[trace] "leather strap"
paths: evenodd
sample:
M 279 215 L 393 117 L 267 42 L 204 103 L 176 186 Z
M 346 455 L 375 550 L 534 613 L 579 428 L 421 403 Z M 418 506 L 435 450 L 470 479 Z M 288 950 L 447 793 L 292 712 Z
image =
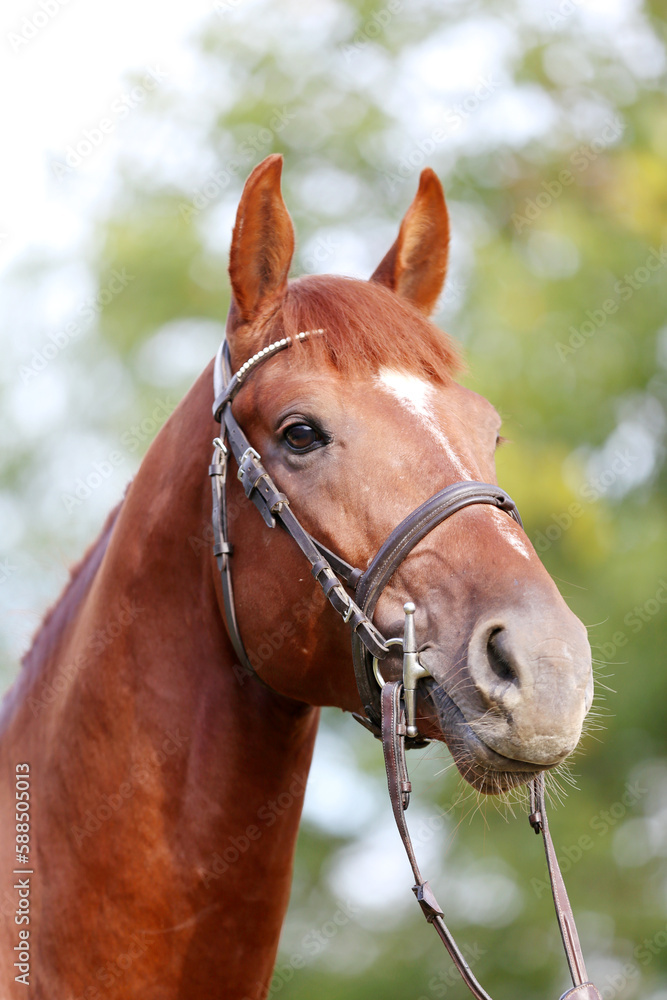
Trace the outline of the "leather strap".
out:
M 231 565 L 233 547 L 229 542 L 226 487 L 229 455 L 229 450 L 223 438 L 215 438 L 212 464 L 208 467 L 212 485 L 212 524 L 214 535 L 214 553 L 221 578 L 225 622 L 227 632 L 242 669 L 249 675 L 253 675 L 261 681 L 251 664 L 241 637 L 236 618 Z M 217 398 L 231 379 L 231 367 L 228 344 L 224 339 L 220 344 L 214 363 L 214 391 Z
M 423 878 L 416 859 L 404 813 L 408 806 L 411 787 L 408 776 L 404 745 L 405 720 L 401 704 L 402 683 L 398 681 L 385 684 L 381 693 L 382 727 L 382 742 L 391 806 L 401 839 L 410 863 L 415 881 L 413 889 L 426 920 L 434 926 L 459 973 L 478 1000 L 492 1000 L 477 980 L 456 943 L 444 920 L 443 912 L 427 880 Z
M 548 821 L 544 800 L 544 776 L 542 772 L 531 783 L 530 791 L 531 801 L 531 813 L 529 820 L 536 833 L 542 832 L 550 880 L 556 913 L 570 972 L 576 987 L 588 981 L 585 963 L 570 903 L 549 830 Z
M 467 986 L 478 1000 L 490 1000 L 489 996 L 475 977 L 458 947 L 444 920 L 444 914 L 427 880 L 423 878 L 417 862 L 405 816 L 410 801 L 411 785 L 408 774 L 405 753 L 405 719 L 402 703 L 402 683 L 398 681 L 385 684 L 381 692 L 382 742 L 389 794 L 394 818 L 415 879 L 413 890 L 427 921 L 433 925 Z M 531 812 L 529 821 L 536 833 L 542 832 L 557 917 L 574 986 L 562 996 L 560 1000 L 602 1000 L 597 988 L 588 980 L 574 919 L 549 830 L 544 799 L 544 777 L 541 772 L 530 784 Z
M 384 657 L 388 650 L 382 635 L 345 589 L 329 561 L 328 556 L 333 556 L 337 568 L 349 583 L 356 583 L 362 574 L 313 539 L 305 530 L 291 510 L 288 498 L 278 489 L 262 464 L 260 456 L 251 446 L 245 434 L 233 415 L 230 400 L 223 405 L 221 416 L 225 431 L 225 438 L 239 466 L 238 475 L 247 497 L 254 502 L 268 527 L 273 528 L 278 521 L 293 538 L 311 565 L 311 572 L 322 588 L 328 600 L 371 656 Z M 230 547 L 223 551 L 227 540 L 226 525 L 220 520 L 225 508 L 219 497 L 224 493 L 222 486 L 223 478 L 218 449 L 210 470 L 214 483 L 214 532 L 217 532 L 216 549 L 220 550 L 224 560 L 219 562 L 227 627 L 236 652 L 245 667 L 251 669 L 237 625 L 234 611 L 231 572 L 229 566 Z M 223 353 L 222 357 L 228 366 L 229 358 Z
M 523 525 L 516 505 L 506 492 L 496 485 L 471 481 L 457 483 L 441 490 L 409 514 L 391 533 L 359 580 L 356 593 L 358 604 L 371 619 L 379 597 L 397 568 L 415 546 L 434 528 L 453 514 L 472 504 L 491 504 L 508 513 L 518 524 Z M 367 717 L 377 733 L 380 721 L 379 693 L 373 670 L 373 661 L 354 635 L 352 641 L 353 660 L 357 684 Z
M 338 577 L 342 578 L 351 589 L 355 590 L 362 575 L 363 571 L 352 566 L 317 540 L 310 536 L 313 543 L 319 551 L 327 560 Z
M 591 982 L 586 982 L 567 991 L 561 996 L 560 1000 L 588 1000 L 603 1000 L 602 996 L 595 985 Z
M 396 569 L 418 542 L 444 520 L 465 507 L 481 503 L 494 505 L 510 514 L 518 524 L 522 524 L 516 505 L 505 491 L 494 485 L 476 481 L 464 481 L 446 487 L 424 502 L 407 516 L 391 533 L 379 550 L 360 580 L 357 590 L 358 599 L 370 612 L 374 610 L 379 596 Z
M 251 665 L 241 638 L 236 620 L 233 587 L 231 572 L 231 559 L 233 548 L 228 541 L 228 529 L 226 499 L 226 484 L 228 460 L 228 450 L 220 438 L 216 440 L 212 464 L 208 467 L 212 486 L 212 523 L 214 535 L 214 553 L 221 576 L 224 607 L 227 631 L 241 666 L 249 673 L 255 673 Z

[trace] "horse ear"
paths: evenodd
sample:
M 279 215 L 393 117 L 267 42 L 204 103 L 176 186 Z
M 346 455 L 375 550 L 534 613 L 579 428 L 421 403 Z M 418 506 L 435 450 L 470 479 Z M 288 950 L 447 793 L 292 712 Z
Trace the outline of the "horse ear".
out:
M 370 280 L 383 284 L 410 302 L 428 316 L 432 313 L 443 287 L 448 263 L 449 231 L 449 219 L 442 187 L 438 178 L 431 168 L 422 170 L 418 191 L 402 222 L 397 239 L 372 276 Z
M 280 186 L 282 167 L 282 155 L 272 154 L 254 169 L 246 181 L 237 212 L 230 252 L 229 271 L 233 296 L 226 330 L 231 341 L 237 328 L 254 320 L 283 295 L 287 287 L 287 278 L 294 250 L 294 229 L 282 197 Z

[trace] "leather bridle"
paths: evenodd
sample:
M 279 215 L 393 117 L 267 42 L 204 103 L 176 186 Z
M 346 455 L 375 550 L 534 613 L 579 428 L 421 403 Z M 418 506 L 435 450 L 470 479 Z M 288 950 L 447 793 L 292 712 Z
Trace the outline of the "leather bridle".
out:
M 220 572 L 227 631 L 239 661 L 247 672 L 256 675 L 240 634 L 236 618 L 231 570 L 232 547 L 229 543 L 226 486 L 229 455 L 233 453 L 246 497 L 252 500 L 270 529 L 278 523 L 289 533 L 311 565 L 311 572 L 332 606 L 351 630 L 352 654 L 358 691 L 366 714 L 353 716 L 382 741 L 392 810 L 416 881 L 413 890 L 428 922 L 434 926 L 467 986 L 478 1000 L 492 1000 L 475 978 L 445 923 L 443 912 L 418 866 L 405 817 L 411 790 L 405 755 L 406 748 L 423 746 L 430 742 L 419 735 L 415 716 L 417 680 L 431 675 L 419 659 L 414 626 L 415 604 L 405 603 L 404 636 L 385 639 L 371 620 L 378 600 L 394 572 L 419 541 L 451 515 L 472 504 L 489 504 L 507 512 L 520 526 L 522 522 L 515 504 L 505 491 L 494 485 L 472 481 L 456 483 L 441 490 L 411 513 L 393 530 L 365 571 L 356 568 L 312 537 L 293 514 L 288 497 L 278 489 L 232 413 L 232 401 L 256 367 L 293 344 L 292 337 L 283 337 L 252 356 L 233 374 L 227 341 L 222 341 L 214 363 L 214 417 L 221 425 L 221 435 L 214 439 L 214 451 L 209 473 L 212 481 L 214 552 Z M 529 783 L 531 811 L 529 821 L 536 833 L 542 833 L 558 922 L 574 986 L 560 999 L 577 997 L 581 1000 L 602 1000 L 596 987 L 588 980 L 574 919 L 549 831 L 544 800 L 544 777 L 541 773 Z M 403 679 L 385 683 L 379 665 L 393 644 L 403 648 Z M 298 332 L 294 340 L 302 341 L 324 330 Z

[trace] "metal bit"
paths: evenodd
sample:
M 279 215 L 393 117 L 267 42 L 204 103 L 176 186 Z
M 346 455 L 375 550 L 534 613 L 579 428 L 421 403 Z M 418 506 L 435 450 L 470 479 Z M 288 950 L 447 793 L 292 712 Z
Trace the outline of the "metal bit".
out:
M 419 679 L 431 676 L 429 670 L 421 664 L 418 658 L 414 620 L 415 606 L 414 602 L 405 602 L 404 607 L 405 618 L 404 625 L 403 648 L 403 683 L 406 714 L 407 732 L 407 737 L 416 737 L 418 733 L 415 719 L 416 711 L 416 686 Z

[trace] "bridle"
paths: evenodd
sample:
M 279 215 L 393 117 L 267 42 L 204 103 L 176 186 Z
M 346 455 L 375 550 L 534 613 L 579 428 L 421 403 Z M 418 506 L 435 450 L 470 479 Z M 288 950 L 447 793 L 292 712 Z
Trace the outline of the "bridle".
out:
M 415 605 L 408 601 L 404 606 L 404 636 L 386 639 L 371 620 L 378 600 L 396 569 L 422 538 L 451 515 L 472 504 L 489 504 L 503 510 L 521 526 L 520 515 L 509 494 L 495 485 L 472 481 L 456 483 L 439 491 L 406 517 L 392 532 L 364 572 L 356 568 L 308 534 L 294 514 L 287 496 L 278 489 L 232 413 L 232 402 L 253 371 L 272 356 L 311 336 L 325 333 L 319 329 L 279 339 L 253 355 L 233 374 L 227 340 L 222 341 L 214 363 L 214 417 L 221 425 L 221 436 L 214 438 L 214 451 L 209 473 L 212 482 L 214 553 L 220 571 L 226 627 L 235 652 L 246 672 L 255 674 L 237 625 L 231 570 L 232 547 L 229 542 L 226 485 L 230 451 L 238 466 L 238 478 L 270 529 L 279 523 L 294 540 L 311 566 L 311 572 L 336 612 L 351 630 L 352 652 L 356 681 L 366 716 L 353 716 L 382 741 L 392 811 L 415 878 L 413 890 L 427 920 L 435 928 L 465 982 L 477 1000 L 491 1000 L 473 974 L 445 924 L 443 911 L 419 868 L 405 819 L 411 791 L 404 750 L 429 743 L 419 735 L 415 716 L 417 681 L 431 674 L 419 659 L 414 624 Z M 555 908 L 573 985 L 560 999 L 601 1000 L 598 990 L 588 979 L 574 919 L 549 831 L 544 799 L 544 777 L 541 773 L 530 781 L 530 825 L 543 836 Z M 385 682 L 379 664 L 394 644 L 403 647 L 402 680 Z
M 222 579 L 225 613 L 230 638 L 241 663 L 246 670 L 254 673 L 236 623 L 231 575 L 231 549 L 228 542 L 225 483 L 230 449 L 238 465 L 238 476 L 247 497 L 255 503 L 268 527 L 273 528 L 277 521 L 287 530 L 311 564 L 311 572 L 334 608 L 351 630 L 352 652 L 357 685 L 366 716 L 354 716 L 378 737 L 381 729 L 380 684 L 377 674 L 377 661 L 386 657 L 390 644 L 399 644 L 403 640 L 386 640 L 373 623 L 372 616 L 381 593 L 396 569 L 420 540 L 440 523 L 464 507 L 481 503 L 493 505 L 507 512 L 518 524 L 522 524 L 516 505 L 505 491 L 494 485 L 472 481 L 456 483 L 441 490 L 411 513 L 394 529 L 365 571 L 355 568 L 307 533 L 293 513 L 288 498 L 278 490 L 235 418 L 230 405 L 250 375 L 261 363 L 290 346 L 291 338 L 285 337 L 269 345 L 250 358 L 233 376 L 227 342 L 222 342 L 214 364 L 214 417 L 225 428 L 222 437 L 215 440 L 215 450 L 209 472 L 213 481 L 213 527 L 215 535 L 215 551 Z M 425 745 L 417 735 L 414 707 L 417 680 L 429 674 L 418 660 L 416 649 L 404 652 L 403 682 L 408 702 L 408 746 Z M 297 334 L 296 341 L 325 331 L 316 330 Z M 352 597 L 344 585 L 354 592 Z

